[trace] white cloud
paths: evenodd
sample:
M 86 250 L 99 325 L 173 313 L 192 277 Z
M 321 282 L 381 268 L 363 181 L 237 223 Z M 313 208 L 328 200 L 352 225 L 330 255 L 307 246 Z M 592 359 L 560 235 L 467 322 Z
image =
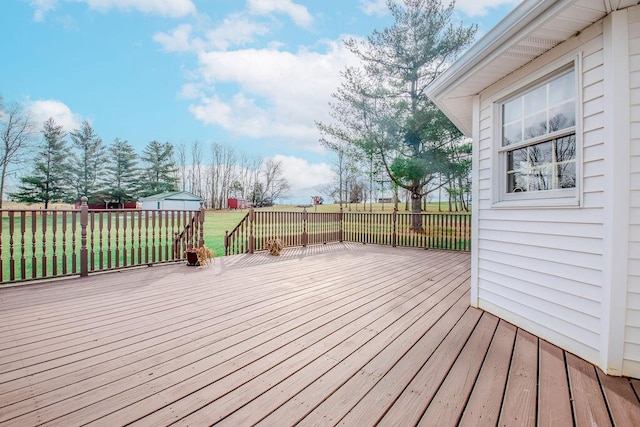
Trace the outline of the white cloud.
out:
M 265 25 L 251 20 L 241 14 L 234 14 L 224 19 L 222 23 L 217 27 L 207 32 L 207 39 L 211 47 L 218 49 L 225 50 L 231 45 L 241 46 L 254 41 L 254 36 L 259 35 L 265 35 L 269 33 L 269 28 Z
M 188 24 L 183 24 L 175 28 L 169 33 L 158 32 L 153 35 L 153 40 L 160 44 L 165 51 L 170 52 L 184 52 L 194 50 L 199 50 L 204 48 L 205 44 L 201 39 L 191 37 L 193 27 Z
M 31 101 L 26 105 L 38 129 L 41 129 L 43 123 L 52 117 L 58 125 L 62 125 L 65 131 L 69 132 L 80 127 L 82 119 L 78 114 L 72 112 L 68 106 L 62 102 L 57 100 L 38 100 L 34 101 Z
M 160 44 L 163 50 L 169 52 L 186 52 L 190 51 L 199 52 L 206 49 L 225 50 L 232 46 L 241 46 L 255 41 L 255 36 L 261 36 L 269 33 L 269 29 L 266 25 L 249 19 L 246 15 L 240 14 L 234 14 L 225 18 L 221 24 L 214 28 L 205 31 L 199 30 L 191 25 L 187 24 L 180 25 L 167 33 L 163 32 L 154 33 L 153 40 Z M 197 32 L 203 33 L 203 36 L 193 35 Z
M 249 49 L 225 52 L 217 51 L 199 54 L 201 82 L 214 89 L 219 85 L 229 85 L 238 88 L 233 96 L 223 97 L 218 89 L 215 96 L 203 97 L 199 103 L 191 106 L 190 110 L 195 117 L 205 123 L 218 125 L 231 132 L 256 138 L 265 137 L 285 137 L 306 149 L 319 150 L 314 120 L 328 121 L 330 94 L 334 93 L 340 82 L 340 73 L 346 66 L 354 64 L 354 58 L 343 46 L 340 41 L 328 42 L 328 50 L 324 53 L 301 50 L 295 53 L 268 49 Z
M 191 0 L 31 0 L 30 3 L 34 9 L 34 21 L 43 21 L 46 13 L 55 9 L 61 1 L 86 3 L 92 9 L 103 11 L 107 11 L 112 9 L 129 10 L 136 10 L 140 12 L 176 18 L 194 14 L 196 13 L 196 7 Z
M 57 0 L 31 0 L 30 2 L 31 6 L 35 9 L 33 19 L 37 22 L 43 22 L 45 18 L 45 14 L 50 11 L 54 9 L 57 3 Z
M 272 156 L 272 160 L 280 161 L 282 165 L 283 175 L 287 180 L 290 186 L 290 190 L 284 198 L 302 200 L 309 202 L 311 201 L 311 196 L 319 195 L 321 190 L 333 181 L 334 173 L 330 166 L 325 163 L 310 163 L 306 160 L 298 157 L 279 155 Z
M 305 6 L 297 4 L 290 0 L 248 0 L 248 8 L 251 13 L 259 15 L 267 15 L 275 13 L 283 13 L 289 16 L 298 27 L 309 28 L 313 23 L 313 18 Z
M 359 0 L 360 8 L 366 15 L 384 16 L 388 14 L 389 10 L 387 4 L 387 0 Z
M 521 0 L 456 0 L 455 6 L 457 10 L 461 11 L 469 17 L 482 16 L 486 15 L 491 8 L 496 8 L 503 5 L 510 5 L 520 3 Z
M 487 14 L 490 9 L 499 7 L 499 6 L 519 3 L 522 0 L 456 0 L 455 5 L 455 9 L 463 13 L 469 17 L 483 16 Z M 388 14 L 389 10 L 387 4 L 387 0 L 359 0 L 360 9 L 367 15 L 384 16 Z M 394 0 L 395 3 L 402 3 L 398 0 Z M 443 3 L 447 5 L 448 1 Z

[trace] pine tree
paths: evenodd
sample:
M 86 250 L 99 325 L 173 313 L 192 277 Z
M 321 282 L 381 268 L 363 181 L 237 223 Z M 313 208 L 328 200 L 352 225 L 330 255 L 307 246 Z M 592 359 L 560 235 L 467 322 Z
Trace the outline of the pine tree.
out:
M 441 0 L 405 0 L 398 2 L 388 0 L 387 5 L 394 19 L 393 25 L 380 31 L 375 31 L 366 40 L 348 39 L 345 46 L 360 60 L 361 68 L 348 68 L 343 73 L 343 82 L 334 97 L 332 105 L 334 124 L 318 124 L 325 135 L 352 145 L 368 154 L 376 155 L 393 184 L 410 192 L 412 201 L 412 212 L 418 214 L 421 210 L 421 200 L 431 190 L 447 183 L 439 183 L 439 178 L 448 172 L 452 161 L 447 154 L 450 145 L 459 143 L 462 135 L 425 95 L 425 89 L 472 41 L 476 30 L 475 26 L 453 25 L 454 4 L 443 5 Z M 412 229 L 422 231 L 421 215 L 413 215 Z
M 69 166 L 70 150 L 65 139 L 66 135 L 62 126 L 56 124 L 51 117 L 44 123 L 42 131 L 43 139 L 36 157 L 32 174 L 21 178 L 21 183 L 19 191 L 10 195 L 13 200 L 25 203 L 43 203 L 46 210 L 50 203 L 61 202 L 67 200 L 69 196 Z
M 127 140 L 123 140 L 116 138 L 113 143 L 108 149 L 108 167 L 106 173 L 105 184 L 106 190 L 103 192 L 118 203 L 135 200 L 137 195 L 137 190 L 139 186 L 139 170 L 137 161 L 138 157 L 133 147 Z
M 147 144 L 142 154 L 141 159 L 144 163 L 144 167 L 142 173 L 142 184 L 141 195 L 144 196 L 152 195 L 164 192 L 177 190 L 178 181 L 176 177 L 177 168 L 174 159 L 174 153 L 173 146 L 169 142 L 161 143 L 154 140 Z
M 72 142 L 78 152 L 74 159 L 74 163 L 71 169 L 75 186 L 75 198 L 77 202 L 83 195 L 93 201 L 102 185 L 101 179 L 104 175 L 106 152 L 101 138 L 98 137 L 89 123 L 85 120 L 80 128 L 70 133 Z

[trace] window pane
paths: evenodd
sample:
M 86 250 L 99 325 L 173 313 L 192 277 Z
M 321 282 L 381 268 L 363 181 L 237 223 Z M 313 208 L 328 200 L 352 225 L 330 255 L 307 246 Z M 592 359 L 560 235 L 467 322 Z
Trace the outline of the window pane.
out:
M 507 152 L 507 192 L 539 191 L 566 188 L 574 188 L 576 184 L 575 145 L 575 134 L 564 137 L 532 145 Z
M 525 116 L 540 112 L 545 110 L 547 106 L 546 85 L 544 85 L 527 93 L 523 95 L 524 113 Z
M 575 85 L 574 72 L 572 71 L 549 82 L 549 104 L 552 106 L 566 101 L 573 100 L 575 96 Z
M 503 146 L 507 146 L 516 143 L 522 142 L 522 123 L 523 122 L 519 121 L 503 127 Z
M 511 101 L 503 105 L 503 123 L 506 124 L 521 119 L 522 115 L 522 101 L 521 97 Z
M 575 158 L 576 152 L 575 135 L 571 135 L 566 137 L 557 139 L 555 143 L 556 171 L 556 178 L 557 188 L 575 188 L 576 184 L 576 165 Z
M 522 149 L 514 150 L 507 153 L 507 191 L 510 193 L 527 191 L 528 188 L 527 179 L 529 167 L 528 162 L 528 148 L 524 148 Z
M 524 132 L 524 139 L 526 140 L 534 138 L 543 135 L 547 133 L 547 120 L 546 113 L 545 112 L 526 118 L 524 124 L 525 127 Z
M 549 113 L 549 132 L 553 132 L 575 126 L 575 113 L 574 102 L 572 101 L 560 105 L 556 107 L 551 109 Z
M 548 163 L 551 163 L 553 159 L 552 154 L 552 144 L 551 140 L 546 142 L 540 143 L 529 147 L 529 160 L 530 164 L 534 167 Z
M 565 137 L 556 139 L 556 143 L 555 150 L 556 162 L 563 162 L 571 160 L 575 160 L 576 149 L 575 140 L 575 135 L 570 135 Z

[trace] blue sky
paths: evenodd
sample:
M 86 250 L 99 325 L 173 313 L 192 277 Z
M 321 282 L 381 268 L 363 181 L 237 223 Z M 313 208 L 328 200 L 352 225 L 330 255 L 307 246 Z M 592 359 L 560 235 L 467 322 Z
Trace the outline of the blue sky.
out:
M 6 103 L 15 101 L 25 104 L 40 123 L 52 116 L 70 132 L 84 120 L 89 120 L 100 137 L 109 144 L 117 137 L 128 140 L 139 153 L 151 139 L 190 145 L 195 139 L 203 143 L 218 142 L 248 153 L 281 159 L 293 188 L 291 198 L 301 198 L 326 183 L 332 156 L 320 147 L 314 120 L 327 121 L 330 96 L 340 82 L 339 72 L 354 61 L 341 44 L 346 36 L 365 37 L 375 28 L 381 29 L 391 22 L 383 0 L 3 0 L 0 5 L 0 50 L 3 56 L 0 71 L 0 94 Z M 477 23 L 480 37 L 513 9 L 518 0 L 457 0 L 457 19 L 466 24 Z

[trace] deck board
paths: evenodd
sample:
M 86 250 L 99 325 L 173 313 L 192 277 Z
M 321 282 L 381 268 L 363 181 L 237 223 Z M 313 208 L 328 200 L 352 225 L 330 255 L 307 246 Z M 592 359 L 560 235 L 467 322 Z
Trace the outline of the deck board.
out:
M 502 405 L 511 360 L 511 356 L 515 342 L 516 332 L 516 327 L 504 321 L 500 321 L 491 343 L 485 359 L 460 421 L 460 426 L 493 426 L 497 425 Z
M 620 425 L 639 425 L 640 403 L 637 396 L 638 381 L 605 376 L 591 365 L 487 313 L 469 306 L 469 253 L 345 244 L 287 248 L 279 258 L 262 253 L 219 258 L 212 265 L 202 268 L 168 265 L 0 289 L 0 425 L 168 425 L 296 425 L 456 425 L 483 425 L 532 423 L 567 425 L 590 421 Z

